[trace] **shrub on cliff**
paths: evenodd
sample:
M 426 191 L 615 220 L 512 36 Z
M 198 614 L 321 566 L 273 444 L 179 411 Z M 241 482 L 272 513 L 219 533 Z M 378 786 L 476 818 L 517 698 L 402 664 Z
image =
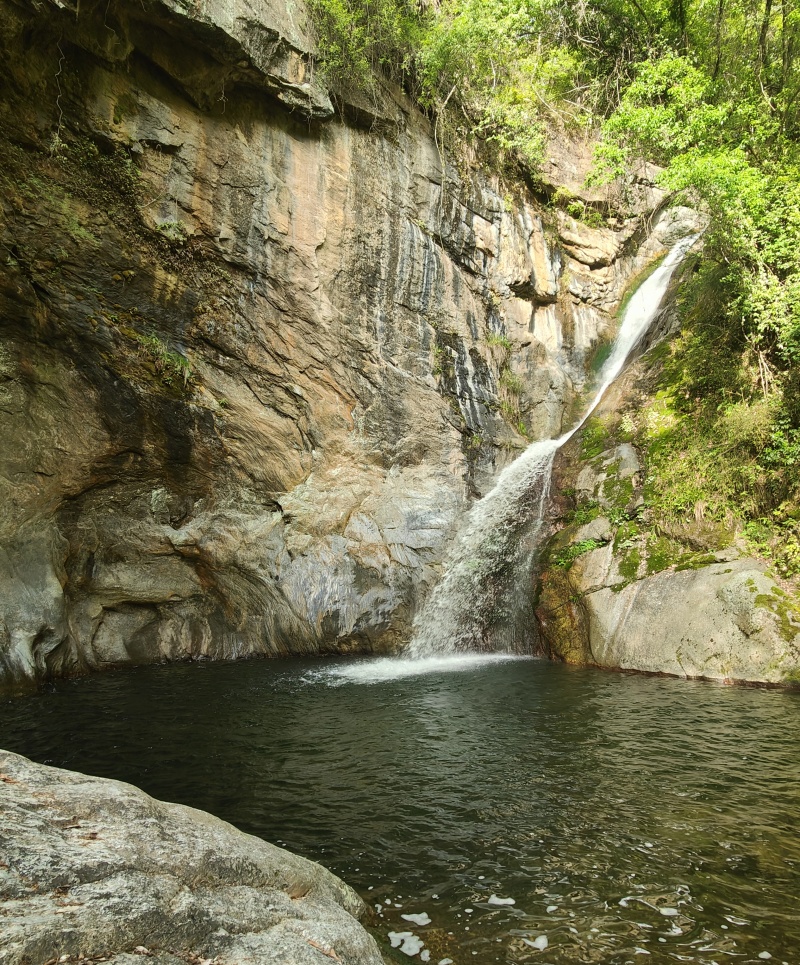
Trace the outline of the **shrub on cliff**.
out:
M 637 65 L 616 109 L 605 122 L 598 159 L 607 177 L 619 174 L 637 157 L 646 157 L 662 166 L 661 185 L 705 206 L 711 216 L 702 265 L 683 303 L 684 335 L 675 346 L 667 373 L 674 420 L 664 460 L 653 453 L 659 484 L 653 491 L 663 510 L 675 513 L 682 504 L 702 506 L 704 512 L 738 522 L 759 546 L 776 557 L 785 572 L 799 572 L 800 486 L 795 467 L 800 463 L 800 153 L 800 124 L 796 107 L 800 92 L 800 6 L 795 2 L 729 0 L 715 5 L 712 16 L 700 0 L 684 0 L 684 26 L 678 45 L 664 45 L 652 59 Z
M 309 0 L 316 31 L 320 65 L 333 87 L 342 90 L 352 85 L 370 92 L 380 74 L 402 84 L 437 120 L 437 139 L 453 144 L 474 136 L 492 148 L 501 163 L 510 160 L 534 174 L 542 159 L 544 124 L 554 122 L 589 123 L 590 117 L 581 102 L 580 86 L 586 90 L 580 58 L 556 37 L 556 4 L 549 0 L 441 0 L 435 3 L 418 3 L 407 0 Z

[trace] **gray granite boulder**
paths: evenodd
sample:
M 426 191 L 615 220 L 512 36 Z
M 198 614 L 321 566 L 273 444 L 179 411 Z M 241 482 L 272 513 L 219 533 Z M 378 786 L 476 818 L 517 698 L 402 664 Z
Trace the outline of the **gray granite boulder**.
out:
M 131 785 L 38 765 L 14 754 L 0 750 L 0 964 L 5 965 L 41 965 L 48 962 L 99 959 L 127 965 L 186 963 L 193 965 L 323 965 L 327 960 L 350 965 L 383 965 L 376 942 L 355 918 L 366 910 L 354 891 L 323 867 L 249 835 L 208 814 L 186 807 L 157 801 Z

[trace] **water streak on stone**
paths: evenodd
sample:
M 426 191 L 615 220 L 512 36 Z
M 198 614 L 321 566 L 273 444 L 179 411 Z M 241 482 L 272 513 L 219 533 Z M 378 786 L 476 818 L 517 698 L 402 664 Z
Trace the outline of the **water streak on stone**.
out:
M 406 655 L 415 658 L 474 651 L 526 652 L 531 648 L 524 603 L 529 595 L 523 576 L 531 570 L 550 488 L 552 468 L 556 453 L 588 419 L 649 328 L 658 311 L 674 271 L 697 239 L 696 235 L 679 240 L 661 264 L 639 287 L 626 306 L 614 348 L 600 371 L 598 389 L 579 422 L 559 438 L 537 441 L 502 472 L 494 488 L 472 507 L 446 563 L 444 575 L 432 593 L 416 623 L 414 636 Z

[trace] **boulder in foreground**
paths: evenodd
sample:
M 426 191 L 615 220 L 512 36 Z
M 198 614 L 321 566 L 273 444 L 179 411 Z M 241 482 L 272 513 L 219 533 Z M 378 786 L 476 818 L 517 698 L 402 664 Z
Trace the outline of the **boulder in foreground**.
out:
M 318 965 L 331 961 L 351 965 L 384 965 L 376 943 L 356 919 L 365 909 L 355 892 L 325 868 L 249 835 L 208 814 L 183 806 L 156 801 L 132 785 L 39 765 L 17 755 L 0 750 L 0 964 L 41 965 L 68 955 L 71 960 L 104 958 L 118 965 L 176 965 L 211 961 L 216 965 Z

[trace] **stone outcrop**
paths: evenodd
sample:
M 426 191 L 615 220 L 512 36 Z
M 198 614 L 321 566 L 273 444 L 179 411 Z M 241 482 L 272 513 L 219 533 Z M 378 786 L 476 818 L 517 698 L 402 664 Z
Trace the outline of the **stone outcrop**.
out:
M 544 549 L 536 612 L 543 650 L 549 655 L 570 663 L 734 682 L 796 684 L 800 679 L 800 606 L 794 594 L 779 584 L 764 562 L 749 557 L 724 527 L 699 519 L 670 527 L 653 525 L 644 499 L 647 450 L 625 440 L 625 413 L 641 404 L 652 389 L 652 367 L 645 356 L 616 386 L 598 411 L 598 420 L 573 439 L 559 456 L 555 472 L 555 532 Z
M 437 576 L 443 553 L 467 504 L 530 439 L 557 433 L 631 275 L 664 246 L 664 236 L 647 232 L 639 215 L 658 209 L 664 197 L 647 181 L 632 186 L 631 215 L 594 230 L 479 168 L 458 171 L 438 151 L 429 123 L 397 90 L 353 96 L 335 112 L 315 65 L 303 4 L 257 0 L 187 4 L 174 0 L 0 0 L 0 64 L 7 87 L 0 109 L 0 174 L 2 193 L 0 304 L 0 677 L 7 683 L 131 662 L 302 652 L 391 650 L 407 639 L 414 612 Z M 554 144 L 549 167 L 565 170 L 578 192 L 586 155 Z
M 347 965 L 383 965 L 376 942 L 356 920 L 366 910 L 357 895 L 338 878 L 319 865 L 246 834 L 202 811 L 154 800 L 133 786 L 39 765 L 0 750 L 0 854 L 0 961 L 5 965 L 43 965 L 47 962 L 109 961 L 119 965 L 197 965 L 201 962 L 230 965 L 256 961 L 262 965 L 319 965 L 329 959 Z

